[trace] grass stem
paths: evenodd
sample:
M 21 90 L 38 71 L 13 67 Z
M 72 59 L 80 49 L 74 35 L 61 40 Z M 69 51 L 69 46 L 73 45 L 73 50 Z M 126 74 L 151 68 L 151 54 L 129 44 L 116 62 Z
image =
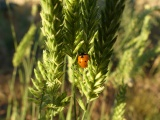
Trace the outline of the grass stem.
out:
M 73 95 L 74 103 L 74 119 L 77 120 L 76 107 L 76 94 L 75 83 L 73 86 L 73 93 L 74 97 Z
M 89 103 L 86 103 L 86 107 L 85 105 L 86 110 L 84 111 L 82 116 L 82 120 L 87 120 L 88 119 L 89 109 Z
M 8 101 L 7 115 L 6 119 L 8 120 L 9 119 L 11 115 L 11 111 L 12 107 L 11 102 L 13 98 L 14 94 L 13 96 L 14 92 L 14 86 L 17 72 L 17 67 L 15 67 L 13 71 L 12 76 L 11 83 L 9 83 L 10 89 L 10 93 L 11 95 Z

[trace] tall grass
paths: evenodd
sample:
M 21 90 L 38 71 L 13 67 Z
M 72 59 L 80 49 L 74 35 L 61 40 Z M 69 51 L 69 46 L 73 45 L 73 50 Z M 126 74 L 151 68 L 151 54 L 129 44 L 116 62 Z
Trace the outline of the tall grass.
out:
M 10 94 L 11 94 L 10 98 L 8 102 L 8 106 L 6 119 L 10 119 L 14 120 L 18 119 L 25 120 L 27 115 L 28 110 L 30 106 L 30 104 L 28 100 L 28 88 L 30 85 L 31 77 L 33 72 L 33 68 L 35 64 L 35 59 L 37 48 L 38 42 L 40 41 L 34 41 L 35 39 L 36 34 L 38 33 L 37 28 L 33 21 L 32 21 L 31 25 L 28 31 L 24 36 L 21 41 L 16 47 L 15 45 L 15 52 L 13 58 L 13 64 L 14 68 L 12 78 L 10 84 L 9 82 Z M 18 93 L 22 95 L 21 107 L 20 104 L 16 97 L 15 88 L 15 83 L 18 75 L 20 82 L 20 83 L 21 93 Z M 36 10 L 34 5 L 32 13 L 33 17 L 37 14 L 37 8 Z M 12 33 L 15 34 L 14 27 L 13 23 L 12 26 Z M 16 38 L 14 38 L 14 43 L 16 42 L 17 44 Z M 35 114 L 33 114 L 32 118 L 36 117 L 35 116 Z M 39 40 L 42 38 L 38 38 Z M 19 109 L 19 105 L 20 107 Z M 20 113 L 19 112 L 20 109 Z
M 62 1 L 56 0 L 55 1 L 49 0 L 42 0 L 41 3 L 42 9 L 41 13 L 42 23 L 42 31 L 46 39 L 46 48 L 43 53 L 43 60 L 38 62 L 38 68 L 34 70 L 36 78 L 32 80 L 34 88 L 30 88 L 30 91 L 34 96 L 33 100 L 39 105 L 40 111 L 40 119 L 51 119 L 63 110 L 66 105 L 69 101 L 69 98 L 65 92 L 59 92 L 62 84 L 63 73 L 64 63 L 64 59 L 67 54 L 72 60 L 71 66 L 71 70 L 74 75 L 69 78 L 72 85 L 72 90 L 73 94 L 70 96 L 71 100 L 71 104 L 69 112 L 73 112 L 75 114 L 68 113 L 67 119 L 81 119 L 83 120 L 90 119 L 89 113 L 92 101 L 98 98 L 100 93 L 103 91 L 105 83 L 108 70 L 108 66 L 112 52 L 112 47 L 115 42 L 117 38 L 116 33 L 120 25 L 120 20 L 124 7 L 125 0 L 116 1 L 104 1 L 105 5 L 104 9 L 98 9 L 97 1 L 93 0 L 87 1 L 89 0 L 75 1 L 67 0 L 63 3 Z M 89 60 L 88 67 L 84 69 L 77 65 L 77 57 L 81 54 L 88 54 Z M 77 114 L 77 102 L 80 108 L 80 114 Z M 72 103 L 73 105 L 73 111 L 72 108 Z

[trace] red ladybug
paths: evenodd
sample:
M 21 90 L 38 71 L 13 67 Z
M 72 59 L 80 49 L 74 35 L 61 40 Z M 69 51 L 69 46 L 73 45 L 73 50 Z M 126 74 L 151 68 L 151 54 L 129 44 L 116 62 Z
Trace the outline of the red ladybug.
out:
M 87 63 L 89 59 L 89 55 L 87 54 L 80 54 L 78 57 L 78 63 L 82 68 L 86 68 L 88 65 L 88 63 Z

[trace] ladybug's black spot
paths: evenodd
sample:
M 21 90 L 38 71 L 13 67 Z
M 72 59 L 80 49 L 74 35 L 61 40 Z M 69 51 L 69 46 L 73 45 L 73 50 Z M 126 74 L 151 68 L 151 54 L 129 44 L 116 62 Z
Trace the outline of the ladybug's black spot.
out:
M 86 60 L 85 62 L 87 62 Z

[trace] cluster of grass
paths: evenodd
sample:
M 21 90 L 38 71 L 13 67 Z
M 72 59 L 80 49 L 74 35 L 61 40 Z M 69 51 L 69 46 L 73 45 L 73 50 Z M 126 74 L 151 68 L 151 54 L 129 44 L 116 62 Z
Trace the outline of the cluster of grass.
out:
M 2 26 L 0 29 L 1 32 L 3 27 L 5 31 L 11 31 L 4 34 L 1 38 L 7 40 L 3 44 L 7 45 L 7 51 L 9 51 L 15 47 L 15 52 L 13 56 L 13 65 L 14 67 L 11 81 L 9 82 L 10 94 L 8 101 L 8 106 L 5 119 L 20 120 L 30 119 L 32 120 L 40 118 L 41 120 L 46 119 L 45 114 L 48 114 L 47 119 L 53 119 L 52 115 L 56 115 L 54 119 L 69 120 L 73 118 L 78 119 L 81 115 L 83 119 L 102 120 L 141 120 L 145 119 L 150 120 L 160 120 L 159 107 L 159 94 L 158 89 L 160 86 L 158 79 L 160 72 L 160 50 L 159 43 L 160 36 L 153 31 L 160 31 L 156 28 L 160 27 L 160 19 L 155 12 L 160 11 L 160 7 L 147 8 L 139 13 L 134 12 L 131 2 L 127 3 L 123 14 L 122 21 L 118 34 L 118 39 L 114 45 L 113 52 L 109 66 L 109 71 L 105 77 L 104 88 L 105 88 L 99 97 L 99 92 L 95 94 L 90 91 L 88 92 L 94 96 L 89 96 L 83 83 L 75 81 L 82 77 L 85 79 L 91 79 L 93 78 L 86 75 L 83 76 L 78 73 L 97 74 L 94 70 L 97 66 L 94 66 L 95 62 L 91 60 L 88 71 L 80 69 L 75 65 L 75 60 L 77 60 L 77 54 L 74 50 L 81 47 L 81 43 L 79 38 L 74 41 L 75 37 L 80 36 L 91 40 L 88 46 L 93 46 L 92 37 L 82 34 L 85 33 L 92 34 L 95 40 L 97 35 L 93 33 L 96 31 L 88 31 L 88 28 L 83 26 L 84 30 L 77 30 L 77 20 L 79 16 L 75 16 L 71 13 L 79 9 L 77 5 L 76 8 L 73 3 L 68 0 L 68 6 L 73 8 L 66 12 L 65 25 L 66 32 L 69 36 L 66 36 L 67 48 L 73 48 L 71 51 L 67 50 L 66 51 L 70 57 L 63 57 L 66 59 L 62 59 L 63 55 L 56 59 L 57 53 L 49 54 L 49 52 L 59 50 L 58 55 L 63 47 L 60 40 L 62 35 L 59 31 L 63 30 L 57 25 L 61 25 L 60 21 L 56 19 L 57 24 L 55 25 L 53 31 L 44 18 L 42 31 L 48 40 L 45 44 L 40 29 L 40 24 L 35 23 L 34 19 L 37 14 L 37 7 L 34 6 L 30 12 L 30 16 L 33 18 L 30 22 L 26 20 L 29 13 L 25 13 L 25 17 L 20 17 L 18 13 L 15 13 L 15 18 L 19 18 L 16 22 L 15 19 L 11 20 L 14 29 L 10 30 L 10 26 L 7 27 L 3 25 L 6 23 L 6 25 L 11 21 L 2 19 L 3 14 L 0 14 L 0 23 Z M 20 79 L 21 98 L 20 103 L 15 96 L 17 94 L 14 90 L 16 77 Z M 16 34 L 16 41 L 18 45 L 14 46 L 13 38 L 7 34 L 13 35 L 14 31 Z M 82 14 L 82 23 L 87 25 L 87 19 L 83 19 L 89 14 Z M 90 50 L 85 45 L 79 51 L 87 50 L 86 51 L 94 54 L 92 50 Z M 31 92 L 34 96 L 30 95 L 28 88 L 32 86 L 36 87 L 39 91 L 35 91 L 31 88 Z M 39 48 L 45 48 L 44 44 L 48 45 L 43 53 L 43 57 L 39 54 L 41 50 Z M 63 93 L 65 88 L 70 96 L 70 104 L 66 106 L 69 100 L 67 94 Z M 62 83 L 60 83 L 56 77 L 62 74 L 61 69 L 65 73 L 63 77 L 58 77 Z M 62 16 L 57 12 L 62 10 L 58 8 L 55 14 L 62 20 Z M 93 21 L 95 16 L 91 16 L 91 21 L 95 25 L 98 21 Z M 51 64 L 54 69 L 47 69 L 49 71 L 45 71 L 44 67 L 50 67 Z M 38 81 L 36 84 L 35 80 L 32 80 L 33 85 L 31 85 L 31 79 L 35 76 Z M 49 14 L 44 11 L 43 10 L 42 17 L 46 17 Z M 49 34 L 54 32 L 55 36 L 56 42 L 51 39 L 54 36 Z M 74 23 L 75 27 L 71 29 L 70 20 Z M 46 65 L 46 61 L 53 59 L 54 63 L 50 61 Z M 52 76 L 53 71 L 57 68 L 57 72 Z M 44 87 L 46 85 L 53 87 L 52 89 Z M 22 21 L 23 24 L 18 25 L 18 21 Z M 94 55 L 90 58 L 98 60 Z M 57 91 L 57 95 L 53 95 L 53 91 Z M 45 9 L 50 8 L 47 6 L 41 6 Z M 67 41 L 73 40 L 72 45 Z M 62 61 L 63 61 L 64 67 L 60 66 Z M 36 98 L 31 101 L 27 98 Z M 68 33 L 72 32 L 76 31 L 73 35 Z M 36 63 L 40 60 L 43 59 L 43 63 L 41 62 Z M 100 26 L 99 31 L 104 30 Z M 47 83 L 45 83 L 45 79 L 49 79 Z M 102 85 L 98 90 L 102 91 Z M 48 76 L 44 76 L 44 73 L 49 74 Z M 87 10 L 87 8 L 83 7 L 81 9 Z M 53 82 L 54 76 L 57 80 Z M 54 85 L 58 85 L 55 89 Z M 99 2 L 100 6 L 103 3 Z M 103 20 L 102 18 L 102 24 L 104 25 Z M 102 36 L 105 36 L 102 31 Z M 12 56 L 11 53 L 7 56 Z M 34 73 L 34 68 L 37 68 Z M 89 82 L 87 87 L 90 87 Z M 75 99 L 75 96 L 80 97 Z M 92 98 L 97 100 L 92 101 Z M 97 39 L 104 39 L 100 37 Z M 74 92 L 79 90 L 81 92 Z M 62 94 L 58 92 L 61 90 Z M 12 14 L 12 15 L 14 19 L 14 14 Z M 48 16 L 47 19 L 52 16 Z M 97 56 L 101 53 L 99 52 Z M 54 47 L 55 44 L 56 50 Z
M 110 73 L 111 77 L 111 80 L 116 79 L 118 74 L 119 78 L 123 78 L 124 82 L 128 83 L 127 95 L 127 99 L 126 114 L 125 112 L 126 119 L 140 120 L 144 119 L 151 120 L 156 120 L 160 119 L 159 116 L 159 108 L 157 104 L 159 104 L 159 99 L 158 95 L 159 83 L 158 77 L 160 72 L 159 64 L 160 46 L 159 48 L 160 42 L 159 43 L 160 36 L 156 33 L 160 33 L 159 28 L 160 23 L 159 18 L 159 10 L 160 10 L 159 6 L 151 7 L 150 8 L 148 4 L 142 11 L 138 12 L 134 11 L 136 7 L 131 4 L 127 6 L 122 19 L 122 26 L 119 32 L 119 39 L 116 44 L 114 48 L 114 52 L 113 61 L 111 69 L 114 71 Z

